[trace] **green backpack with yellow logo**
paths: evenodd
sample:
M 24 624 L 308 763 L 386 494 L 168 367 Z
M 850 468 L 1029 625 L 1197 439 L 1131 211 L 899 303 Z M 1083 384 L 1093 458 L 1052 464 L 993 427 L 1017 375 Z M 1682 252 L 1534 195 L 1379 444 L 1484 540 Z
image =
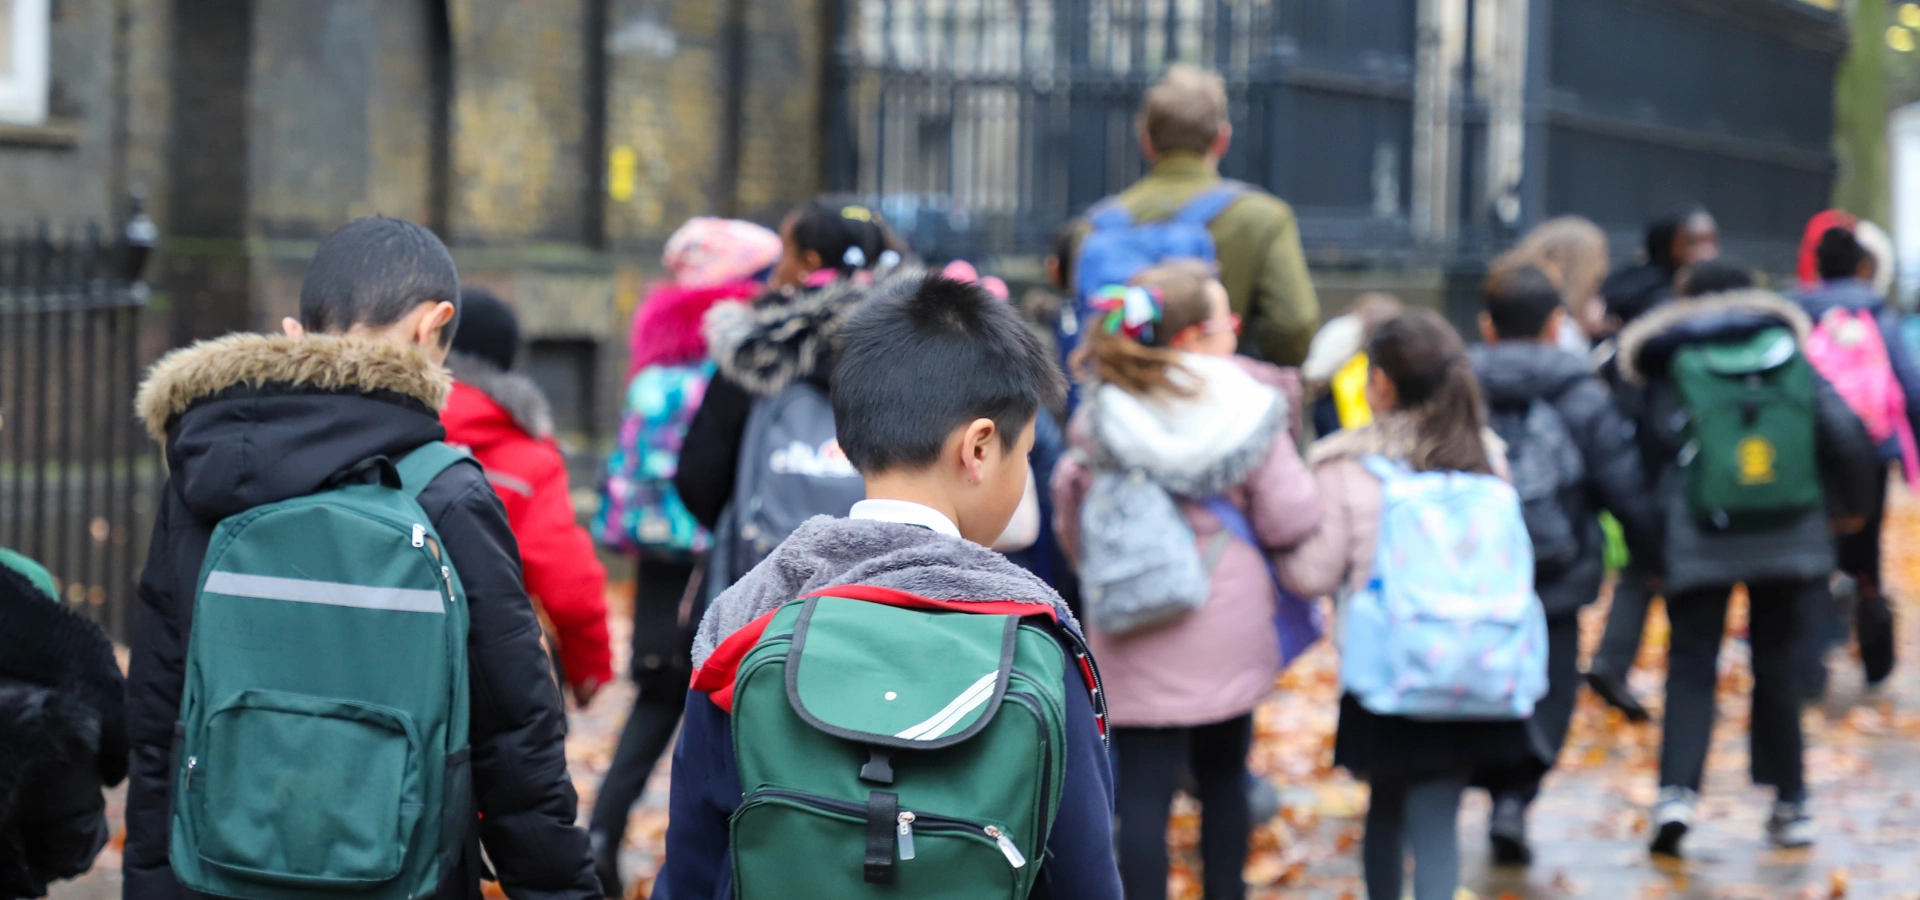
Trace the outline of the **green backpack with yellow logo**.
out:
M 1788 328 L 1769 328 L 1744 338 L 1686 346 L 1673 357 L 1672 376 L 1690 418 L 1680 459 L 1688 508 L 1703 526 L 1722 531 L 1767 528 L 1790 522 L 1821 506 L 1823 499 L 1816 449 L 1816 391 L 1811 367 Z

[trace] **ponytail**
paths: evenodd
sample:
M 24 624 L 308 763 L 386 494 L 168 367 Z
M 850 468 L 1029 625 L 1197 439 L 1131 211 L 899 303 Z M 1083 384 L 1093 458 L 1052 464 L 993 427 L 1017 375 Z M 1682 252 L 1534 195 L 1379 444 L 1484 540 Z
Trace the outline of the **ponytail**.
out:
M 1464 343 L 1444 319 L 1431 310 L 1415 309 L 1389 320 L 1376 331 L 1368 347 L 1370 363 L 1386 375 L 1398 394 L 1397 408 L 1412 418 L 1416 434 L 1415 448 L 1406 462 L 1419 471 L 1458 471 L 1491 475 L 1493 470 L 1483 436 L 1485 426 L 1482 399 Z
M 1080 380 L 1111 384 L 1137 396 L 1158 395 L 1194 397 L 1198 389 L 1175 380 L 1173 372 L 1182 369 L 1179 352 L 1169 348 L 1174 336 L 1189 327 L 1206 321 L 1210 314 L 1207 291 L 1214 277 L 1211 266 L 1194 259 L 1176 259 L 1141 272 L 1130 281 L 1131 287 L 1112 286 L 1102 290 L 1093 300 L 1093 314 L 1084 326 L 1090 332 L 1087 340 L 1071 359 L 1074 373 Z

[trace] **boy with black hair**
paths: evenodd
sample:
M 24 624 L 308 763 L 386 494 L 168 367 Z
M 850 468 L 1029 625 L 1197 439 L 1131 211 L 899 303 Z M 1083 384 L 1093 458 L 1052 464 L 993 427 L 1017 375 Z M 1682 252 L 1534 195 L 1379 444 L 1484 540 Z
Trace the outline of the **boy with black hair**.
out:
M 238 513 L 349 483 L 385 478 L 389 464 L 446 435 L 437 413 L 451 390 L 444 362 L 459 315 L 459 279 L 451 256 L 432 232 L 406 221 L 369 216 L 349 223 L 320 244 L 301 292 L 299 318 L 283 321 L 284 335 L 234 334 L 169 353 L 149 371 L 136 403 L 151 436 L 163 446 L 169 468 L 138 593 L 143 608 L 133 640 L 127 702 L 132 761 L 127 813 L 124 895 L 131 900 L 170 900 L 188 895 L 169 863 L 170 815 L 177 763 L 172 757 L 201 570 L 216 524 Z M 478 895 L 482 846 L 506 894 L 520 900 L 586 900 L 600 896 L 584 832 L 575 826 L 576 796 L 566 771 L 563 707 L 522 581 L 517 548 L 500 501 L 477 466 L 457 463 L 432 479 L 417 496 L 466 592 L 472 796 L 446 798 L 450 821 L 466 823 L 453 871 L 441 870 L 436 896 L 450 900 Z
M 1487 284 L 1480 330 L 1486 343 L 1474 349 L 1473 358 L 1495 429 L 1507 443 L 1509 463 L 1536 548 L 1536 588 L 1548 615 L 1549 687 L 1530 720 L 1539 740 L 1556 755 L 1565 741 L 1580 683 L 1578 611 L 1598 597 L 1604 574 L 1604 536 L 1597 517 L 1602 509 L 1614 514 L 1637 553 L 1651 553 L 1658 546 L 1633 430 L 1615 407 L 1605 387 L 1580 358 L 1557 347 L 1556 331 L 1567 326 L 1562 298 L 1550 277 L 1535 266 L 1523 265 L 1496 274 Z M 1526 812 L 1539 790 L 1544 771 L 1482 773 L 1495 801 L 1489 833 L 1497 862 L 1523 865 L 1532 859 L 1526 836 Z
M 764 634 L 772 638 L 789 603 L 841 585 L 878 595 L 912 594 L 917 607 L 986 614 L 1017 607 L 1022 615 L 1060 623 L 1054 633 L 1064 655 L 1063 766 L 1050 830 L 1025 853 L 997 826 L 987 825 L 987 856 L 998 863 L 993 840 L 1035 897 L 1120 898 L 1112 844 L 1112 784 L 1091 673 L 1072 614 L 1045 583 L 986 547 L 1003 532 L 1025 490 L 1036 414 L 1065 390 L 1061 375 L 1042 345 L 1011 309 L 972 286 L 934 276 L 900 293 L 868 301 L 848 322 L 833 379 L 832 402 L 841 446 L 866 483 L 867 498 L 845 519 L 818 517 L 801 526 L 774 553 L 712 604 L 694 641 L 695 679 L 675 760 L 666 859 L 653 896 L 670 900 L 759 897 L 748 873 L 765 866 L 769 839 L 734 847 L 728 820 L 744 808 L 743 787 L 759 792 L 763 783 L 743 783 L 743 771 L 794 750 L 755 744 L 749 716 L 778 717 L 784 709 L 736 710 L 753 667 L 744 663 Z M 923 755 L 894 752 L 889 770 L 881 737 L 858 782 L 867 810 L 866 882 L 914 877 L 914 818 L 900 789 L 899 838 L 892 838 L 891 817 L 872 818 L 875 802 L 893 802 L 885 786 L 925 771 Z M 860 848 L 852 837 L 851 859 L 800 858 L 782 897 L 841 872 L 860 883 Z M 893 737 L 923 740 L 966 717 L 968 692 L 932 718 Z M 957 663 L 940 656 L 924 661 L 935 676 Z M 869 643 L 859 654 L 877 665 L 885 649 Z M 939 831 L 921 831 L 920 859 L 930 859 L 926 842 Z M 872 697 L 884 713 L 897 693 Z M 1033 777 L 1034 772 L 1008 771 L 1006 778 Z M 912 697 L 904 686 L 897 696 L 903 707 Z

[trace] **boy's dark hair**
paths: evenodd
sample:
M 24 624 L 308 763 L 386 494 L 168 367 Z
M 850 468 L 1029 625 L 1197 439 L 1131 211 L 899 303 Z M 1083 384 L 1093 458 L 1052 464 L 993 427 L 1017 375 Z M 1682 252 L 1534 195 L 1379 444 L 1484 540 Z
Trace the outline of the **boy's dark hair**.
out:
M 1497 336 L 1502 339 L 1531 339 L 1539 337 L 1554 313 L 1562 307 L 1562 297 L 1552 278 L 1541 269 L 1532 265 L 1519 265 L 1497 273 L 1487 281 L 1484 292 L 1485 307 Z
M 994 420 L 1005 448 L 1012 448 L 1042 405 L 1058 405 L 1065 392 L 1064 377 L 1040 341 L 1007 304 L 994 299 L 979 287 L 934 275 L 897 294 L 873 299 L 853 315 L 843 330 L 843 342 L 833 375 L 831 397 L 840 445 L 855 469 L 868 474 L 929 465 L 937 459 L 950 432 L 979 417 Z
M 393 324 L 424 303 L 447 301 L 455 306 L 455 317 L 441 333 L 442 346 L 449 345 L 459 323 L 460 291 L 455 263 L 444 244 L 429 230 L 412 222 L 378 216 L 357 218 L 325 238 L 308 267 L 300 295 L 299 320 L 308 332 L 343 332 L 358 324 L 377 328 Z
M 1717 259 L 1700 262 L 1686 268 L 1678 277 L 1677 296 L 1690 298 L 1752 288 L 1756 285 L 1752 272 L 1747 268 L 1722 260 Z
M 1841 227 L 1834 227 L 1826 230 L 1821 236 L 1815 252 L 1818 275 L 1823 280 L 1835 280 L 1855 277 L 1868 254 L 1851 230 Z

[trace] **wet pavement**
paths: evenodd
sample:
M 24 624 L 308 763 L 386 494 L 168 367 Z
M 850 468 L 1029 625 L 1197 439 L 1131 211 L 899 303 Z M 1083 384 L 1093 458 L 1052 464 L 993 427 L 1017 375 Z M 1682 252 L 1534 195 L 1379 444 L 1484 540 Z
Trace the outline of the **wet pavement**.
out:
M 1825 703 L 1806 712 L 1809 779 L 1820 837 L 1812 850 L 1779 851 L 1767 847 L 1762 827 L 1771 792 L 1751 787 L 1746 776 L 1746 645 L 1732 637 L 1722 657 L 1720 717 L 1698 822 L 1687 843 L 1686 861 L 1656 861 L 1646 852 L 1646 812 L 1654 797 L 1665 627 L 1656 613 L 1633 685 L 1655 710 L 1655 725 L 1632 726 L 1589 696 L 1583 696 L 1570 742 L 1531 817 L 1536 862 L 1526 870 L 1491 867 L 1485 841 L 1487 803 L 1483 794 L 1470 795 L 1461 826 L 1465 890 L 1484 900 L 1558 900 L 1562 898 L 1728 900 L 1855 898 L 1862 900 L 1920 900 L 1920 664 L 1920 613 L 1902 604 L 1902 667 L 1886 687 L 1870 694 L 1862 690 L 1858 663 L 1847 650 L 1832 655 L 1833 685 Z M 1253 767 L 1281 789 L 1282 814 L 1258 830 L 1246 872 L 1250 897 L 1353 900 L 1366 897 L 1359 878 L 1358 845 L 1366 790 L 1330 767 L 1337 680 L 1333 655 L 1323 647 L 1294 667 L 1259 716 Z M 587 712 L 574 711 L 567 756 L 586 811 L 611 755 L 632 689 L 625 682 L 609 687 Z M 664 765 L 634 816 L 621 860 L 635 896 L 644 897 L 665 835 Z M 1899 595 L 1914 596 L 1920 584 L 1920 506 L 1896 495 L 1888 535 L 1887 575 Z M 91 874 L 53 890 L 55 900 L 106 900 L 119 894 L 120 790 L 109 799 L 117 835 Z M 1172 896 L 1186 900 L 1199 898 L 1193 853 L 1198 828 L 1194 806 L 1183 800 L 1170 825 L 1176 855 Z M 1588 644 L 1598 638 L 1601 608 L 1587 612 Z M 626 644 L 624 616 L 614 622 L 616 647 Z

